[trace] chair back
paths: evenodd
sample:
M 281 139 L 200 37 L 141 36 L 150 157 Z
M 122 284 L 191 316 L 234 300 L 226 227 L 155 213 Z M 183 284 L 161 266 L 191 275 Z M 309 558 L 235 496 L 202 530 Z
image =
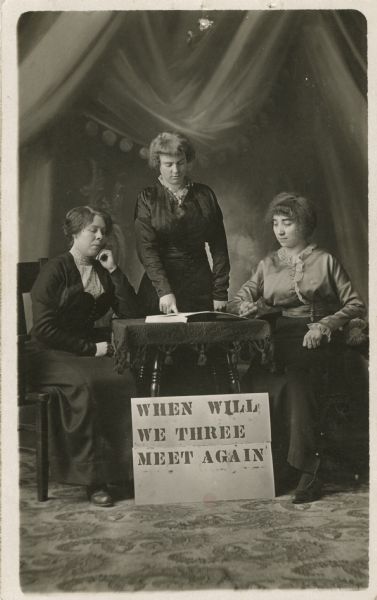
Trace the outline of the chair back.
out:
M 37 261 L 31 262 L 20 262 L 17 266 L 17 307 L 18 311 L 17 328 L 17 332 L 18 336 L 26 336 L 28 332 L 28 322 L 26 304 L 24 300 L 24 295 L 29 294 L 38 275 L 42 266 L 47 262 L 48 258 L 42 258 Z
M 25 295 L 29 294 L 38 275 L 42 266 L 48 259 L 44 258 L 33 262 L 20 262 L 17 266 L 17 330 L 18 352 L 18 403 L 22 404 L 26 392 L 28 387 L 27 382 L 28 378 L 27 367 L 27 361 L 25 357 L 25 344 L 28 339 L 28 334 L 31 324 L 31 318 L 28 318 L 27 311 L 27 304 Z M 31 302 L 28 307 L 31 308 Z
M 18 427 L 20 434 L 19 442 L 21 447 L 24 443 L 23 439 L 27 440 L 31 432 L 35 435 L 36 457 L 36 466 L 38 501 L 44 501 L 48 500 L 48 477 L 49 473 L 48 458 L 48 403 L 52 397 L 50 393 L 33 388 L 33 384 L 30 377 L 30 368 L 28 358 L 28 333 L 32 319 L 31 310 L 28 324 L 26 310 L 25 295 L 29 295 L 30 301 L 30 292 L 42 266 L 48 260 L 44 258 L 38 261 L 17 263 L 17 310 L 18 376 L 17 399 L 19 420 Z M 31 309 L 31 301 L 28 306 Z

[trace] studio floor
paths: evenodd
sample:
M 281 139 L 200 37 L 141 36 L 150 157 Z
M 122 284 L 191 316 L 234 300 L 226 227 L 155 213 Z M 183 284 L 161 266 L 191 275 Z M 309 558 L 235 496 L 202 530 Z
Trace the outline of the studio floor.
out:
M 163 590 L 331 588 L 360 589 L 368 587 L 368 558 L 369 502 L 367 481 L 362 478 L 357 480 L 338 476 L 325 485 L 323 499 L 311 504 L 293 505 L 289 494 L 270 500 L 250 500 L 167 505 L 136 506 L 133 498 L 123 492 L 113 508 L 99 509 L 88 505 L 82 488 L 50 484 L 50 500 L 40 504 L 36 498 L 34 463 L 34 450 L 25 447 L 20 453 L 20 583 L 24 593 L 75 592 L 106 592 Z

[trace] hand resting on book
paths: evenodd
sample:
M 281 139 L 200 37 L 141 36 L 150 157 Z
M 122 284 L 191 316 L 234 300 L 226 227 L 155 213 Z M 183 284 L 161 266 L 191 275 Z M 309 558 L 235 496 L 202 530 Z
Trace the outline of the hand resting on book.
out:
M 244 317 L 250 316 L 256 314 L 258 310 L 258 307 L 256 303 L 252 301 L 245 300 L 241 302 L 239 309 L 239 316 Z

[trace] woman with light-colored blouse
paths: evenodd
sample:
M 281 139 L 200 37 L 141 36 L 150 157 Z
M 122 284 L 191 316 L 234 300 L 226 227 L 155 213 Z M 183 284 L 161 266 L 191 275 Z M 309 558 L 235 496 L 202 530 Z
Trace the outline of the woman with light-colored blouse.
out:
M 284 418 L 288 442 L 287 462 L 301 473 L 293 502 L 298 503 L 312 501 L 320 496 L 321 486 L 318 472 L 320 464 L 319 447 L 317 434 L 318 416 L 318 405 L 313 376 L 313 367 L 325 368 L 330 352 L 335 351 L 340 339 L 340 331 L 351 319 L 364 316 L 365 308 L 342 266 L 334 256 L 307 241 L 316 227 L 316 212 L 312 202 L 296 194 L 283 192 L 275 197 L 269 207 L 267 217 L 272 224 L 273 230 L 280 247 L 260 261 L 255 272 L 227 305 L 228 312 L 246 316 L 258 316 L 258 299 L 270 310 L 277 313 L 273 322 L 274 358 L 277 370 L 275 375 L 266 373 L 264 378 L 257 383 L 251 371 L 242 384 L 247 391 L 269 391 L 272 404 L 272 432 L 277 431 L 276 422 L 281 423 Z

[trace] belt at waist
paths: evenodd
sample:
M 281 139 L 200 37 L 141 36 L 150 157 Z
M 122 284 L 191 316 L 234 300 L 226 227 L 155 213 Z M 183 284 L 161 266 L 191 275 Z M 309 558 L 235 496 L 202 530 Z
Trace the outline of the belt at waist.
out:
M 207 255 L 204 246 L 199 248 L 179 248 L 172 246 L 161 249 L 161 255 L 164 260 L 173 260 L 177 259 L 182 260 L 193 260 L 200 261 L 207 260 Z
M 287 317 L 310 317 L 312 321 L 315 321 L 336 312 L 337 308 L 318 304 L 313 305 L 311 304 L 307 304 L 296 307 L 290 307 L 282 309 L 282 316 Z

